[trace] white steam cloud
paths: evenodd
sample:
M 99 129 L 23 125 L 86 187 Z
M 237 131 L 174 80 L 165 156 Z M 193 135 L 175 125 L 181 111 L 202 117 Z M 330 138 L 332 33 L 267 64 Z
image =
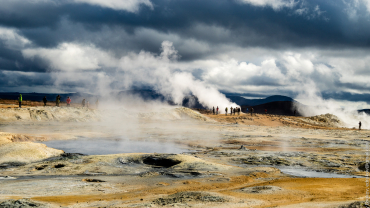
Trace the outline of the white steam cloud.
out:
M 343 122 L 343 126 L 351 128 L 353 127 L 358 128 L 358 124 L 361 120 L 362 127 L 368 129 L 370 124 L 370 117 L 364 113 L 358 113 L 357 109 L 361 109 L 368 106 L 368 104 L 364 102 L 351 102 L 339 101 L 332 99 L 323 99 L 321 95 L 319 90 L 314 82 L 309 81 L 304 84 L 299 95 L 295 99 L 305 104 L 307 106 L 302 106 L 300 105 L 296 106 L 298 111 L 304 116 L 312 116 L 324 114 L 332 114 L 336 116 Z
M 202 105 L 209 108 L 219 106 L 221 112 L 226 107 L 236 107 L 237 105 L 231 102 L 221 93 L 216 88 L 206 85 L 203 81 L 195 80 L 192 74 L 179 68 L 181 64 L 177 61 L 180 57 L 172 42 L 164 41 L 161 48 L 161 53 L 157 55 L 149 52 L 143 51 L 139 53 L 131 53 L 118 59 L 107 52 L 102 51 L 91 45 L 87 46 L 70 43 L 64 43 L 53 49 L 37 48 L 23 50 L 24 57 L 31 59 L 38 57 L 47 62 L 50 70 L 58 70 L 62 73 L 54 73 L 57 86 L 72 83 L 77 83 L 80 81 L 86 85 L 84 87 L 102 95 L 110 94 L 113 90 L 129 89 L 134 85 L 139 84 L 153 87 L 158 92 L 171 99 L 177 104 L 181 104 L 186 95 L 195 95 Z

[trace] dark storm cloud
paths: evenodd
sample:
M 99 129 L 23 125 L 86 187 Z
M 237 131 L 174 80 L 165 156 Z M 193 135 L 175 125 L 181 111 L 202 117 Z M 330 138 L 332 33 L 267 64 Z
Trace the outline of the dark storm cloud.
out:
M 357 21 L 351 21 L 344 11 L 347 5 L 340 1 L 333 0 L 329 1 L 313 1 L 303 4 L 298 4 L 292 8 L 282 8 L 276 11 L 270 7 L 258 7 L 248 4 L 243 4 L 238 1 L 222 0 L 215 1 L 211 0 L 178 0 L 174 1 L 164 0 L 153 0 L 154 9 L 142 5 L 137 13 L 85 4 L 65 3 L 61 1 L 54 1 L 54 3 L 31 3 L 16 1 L 16 3 L 6 2 L 0 13 L 0 24 L 9 27 L 13 27 L 21 29 L 24 35 L 38 45 L 43 46 L 54 46 L 60 42 L 74 40 L 81 41 L 85 40 L 84 34 L 71 36 L 75 32 L 66 30 L 61 32 L 57 35 L 52 35 L 52 31 L 57 30 L 62 19 L 66 18 L 72 22 L 79 23 L 87 32 L 98 33 L 106 26 L 111 27 L 121 27 L 129 34 L 134 35 L 137 28 L 149 28 L 166 33 L 174 33 L 187 38 L 193 38 L 212 43 L 226 43 L 247 46 L 279 47 L 294 46 L 329 46 L 342 45 L 368 47 L 370 43 L 369 28 L 366 17 L 360 16 Z M 221 27 L 231 31 L 230 36 L 220 38 L 206 30 L 202 32 L 194 32 L 193 27 L 198 24 Z M 302 14 L 298 14 L 294 11 L 302 7 L 308 10 Z M 318 15 L 314 9 L 318 4 L 322 14 Z M 367 12 L 359 10 L 359 14 Z
M 21 52 L 22 51 L 9 49 L 4 42 L 0 40 L 0 71 L 2 70 L 23 71 L 46 72 L 46 67 L 45 62 L 37 58 L 33 60 L 25 59 L 22 54 Z
M 49 74 L 45 73 L 32 73 L 18 72 L 1 70 L 0 73 L 0 87 L 16 87 L 27 86 L 29 87 L 41 85 L 53 85 L 54 81 L 54 80 Z
M 310 3 L 298 4 L 292 8 L 282 8 L 276 11 L 270 7 L 258 7 L 237 1 L 223 0 L 178 0 L 174 1 L 164 0 L 153 0 L 154 9 L 141 4 L 138 13 L 85 4 L 57 1 L 39 1 L 38 3 L 25 1 L 10 1 L 2 2 L 0 9 L 0 25 L 18 29 L 20 34 L 24 36 L 32 42 L 34 46 L 52 48 L 63 42 L 94 43 L 97 47 L 116 52 L 118 56 L 125 52 L 145 50 L 158 53 L 158 47 L 164 39 L 154 38 L 152 34 L 144 34 L 137 38 L 138 29 L 150 29 L 165 34 L 173 34 L 186 39 L 192 39 L 205 42 L 211 45 L 224 44 L 246 47 L 253 46 L 278 48 L 310 46 L 322 47 L 343 46 L 368 47 L 370 43 L 369 24 L 363 24 L 368 18 L 360 18 L 355 22 L 351 21 L 344 12 L 346 5 L 340 1 L 310 1 Z M 1 52 L 13 57 L 6 57 L 1 63 L 0 67 L 8 70 L 41 71 L 44 64 L 40 61 L 26 62 L 19 51 L 10 51 L 3 48 Z M 178 49 L 183 61 L 196 59 L 219 51 L 209 51 L 201 52 L 186 46 Z M 299 15 L 294 12 L 301 7 L 307 9 L 306 13 Z M 318 4 L 323 13 L 315 16 L 314 9 Z M 222 34 L 212 31 L 212 27 L 224 29 Z M 23 68 L 16 67 L 15 62 L 21 63 Z M 359 11 L 361 15 L 367 11 Z
M 370 94 L 363 94 L 344 92 L 323 92 L 322 94 L 323 98 L 328 99 L 333 99 L 342 100 L 353 101 L 357 102 L 360 101 L 364 101 L 370 104 Z
M 9 47 L 0 35 L 0 71 L 2 86 L 15 86 L 26 83 L 30 85 L 50 85 L 50 75 L 41 76 L 21 73 L 9 74 L 9 71 L 22 72 L 47 72 L 51 68 L 46 55 L 51 51 L 43 52 L 44 58 L 38 49 L 52 49 L 61 50 L 59 46 L 65 42 L 77 47 L 82 46 L 98 51 L 111 52 L 117 60 L 131 52 L 137 53 L 142 50 L 160 54 L 160 44 L 166 40 L 174 43 L 174 46 L 181 56 L 180 63 L 187 63 L 196 60 L 208 59 L 215 60 L 225 54 L 240 61 L 254 62 L 258 67 L 266 57 L 253 60 L 233 57 L 231 52 L 256 47 L 271 52 L 278 69 L 287 78 L 294 67 L 299 68 L 305 65 L 284 65 L 284 60 L 278 59 L 282 56 L 276 53 L 292 50 L 322 50 L 337 51 L 341 49 L 349 50 L 361 48 L 360 54 L 364 54 L 369 50 L 370 38 L 369 12 L 365 6 L 356 6 L 350 1 L 327 0 L 329 1 L 315 0 L 308 1 L 297 0 L 295 5 L 286 7 L 274 8 L 270 6 L 257 6 L 237 0 L 152 0 L 153 7 L 141 4 L 137 12 L 104 7 L 85 3 L 77 3 L 72 0 L 43 0 L 25 1 L 21 0 L 5 1 L 0 0 L 0 27 L 10 28 L 30 42 L 21 47 Z M 297 75 L 287 80 L 297 83 L 304 76 L 317 82 L 321 90 L 328 90 L 336 88 L 366 90 L 367 86 L 352 83 L 344 84 L 339 81 L 343 71 L 324 74 L 317 72 L 307 75 L 301 70 L 296 70 Z M 249 78 L 238 84 L 245 86 L 249 85 L 275 88 L 286 94 L 293 93 L 287 89 L 279 88 L 291 84 L 281 82 L 280 77 L 269 77 L 258 75 L 258 71 Z M 196 80 L 204 79 L 211 67 L 204 63 L 204 68 L 195 67 L 192 73 Z M 77 88 L 83 89 L 85 84 L 71 80 L 59 83 L 72 89 Z M 234 82 L 224 83 L 217 77 L 216 81 L 209 81 L 213 84 L 231 89 Z M 34 49 L 34 53 L 25 58 L 23 49 Z M 107 71 L 104 66 L 95 71 Z M 345 94 L 337 98 L 346 99 Z M 226 70 L 233 71 L 234 65 Z M 268 67 L 265 71 L 272 71 Z M 293 61 L 300 62 L 299 58 Z M 94 65 L 100 66 L 100 62 Z

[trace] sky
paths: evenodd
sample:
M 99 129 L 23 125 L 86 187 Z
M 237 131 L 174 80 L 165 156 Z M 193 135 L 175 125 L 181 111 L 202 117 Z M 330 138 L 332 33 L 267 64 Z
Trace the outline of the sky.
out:
M 363 107 L 368 107 L 370 103 L 370 0 L 183 0 L 0 0 L 0 92 L 82 92 L 103 95 L 111 92 L 139 88 L 150 88 L 178 100 L 187 94 L 201 95 L 218 93 L 214 91 L 243 94 L 250 96 L 286 95 L 302 100 L 318 97 L 325 99 L 333 99 L 346 105 L 351 105 L 355 102 Z

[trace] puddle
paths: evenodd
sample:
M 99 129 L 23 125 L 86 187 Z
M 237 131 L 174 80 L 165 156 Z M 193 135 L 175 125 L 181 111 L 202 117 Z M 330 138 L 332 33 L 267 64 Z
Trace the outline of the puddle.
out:
M 90 155 L 104 155 L 108 154 L 131 153 L 172 153 L 177 154 L 189 151 L 188 149 L 182 148 L 178 145 L 173 143 L 165 142 L 167 143 L 152 141 L 138 141 L 111 139 L 97 139 L 82 138 L 75 140 L 56 140 L 40 142 L 52 148 L 63 150 L 67 153 L 80 153 Z
M 281 172 L 294 176 L 302 177 L 317 178 L 363 178 L 362 176 L 348 175 L 347 175 L 332 173 L 318 172 L 310 170 L 308 170 L 297 168 L 279 168 Z

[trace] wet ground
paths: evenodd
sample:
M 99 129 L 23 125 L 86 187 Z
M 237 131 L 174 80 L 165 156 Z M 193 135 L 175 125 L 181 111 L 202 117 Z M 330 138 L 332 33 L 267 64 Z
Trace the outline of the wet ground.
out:
M 1 131 L 13 132 L 9 137 L 13 143 L 29 141 L 43 143 L 50 147 L 65 150 L 64 154 L 29 162 L 8 161 L 0 164 L 0 207 L 2 202 L 10 204 L 35 204 L 40 207 L 215 207 L 351 207 L 356 202 L 359 207 L 365 196 L 364 164 L 366 147 L 370 134 L 368 130 L 359 131 L 348 129 L 319 126 L 314 128 L 292 126 L 279 121 L 279 118 L 260 115 L 252 118 L 247 115 L 230 117 L 207 116 L 214 121 L 205 121 L 197 114 L 190 119 L 160 120 L 144 118 L 135 121 L 135 125 L 126 125 L 118 130 L 109 124 L 99 125 L 92 123 L 71 124 L 67 123 L 34 123 L 10 125 L 6 123 L 0 125 Z M 288 118 L 295 122 L 294 118 Z

